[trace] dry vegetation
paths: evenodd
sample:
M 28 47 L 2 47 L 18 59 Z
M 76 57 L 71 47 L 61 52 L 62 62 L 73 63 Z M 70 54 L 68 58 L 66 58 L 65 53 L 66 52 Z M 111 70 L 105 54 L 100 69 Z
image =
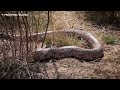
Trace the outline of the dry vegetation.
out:
M 109 22 L 110 24 L 106 24 L 107 20 L 104 25 L 102 25 L 103 21 L 101 20 L 103 15 L 107 15 L 107 13 L 106 12 L 102 12 L 102 17 L 101 15 L 99 19 L 98 18 L 100 14 L 98 12 L 97 14 L 92 12 L 88 13 L 89 12 L 85 13 L 84 11 L 77 12 L 71 11 L 54 11 L 56 12 L 51 12 L 50 17 L 50 24 L 48 30 L 79 29 L 83 28 L 82 29 L 89 32 L 97 38 L 102 45 L 104 49 L 104 52 L 105 56 L 98 62 L 93 61 L 89 62 L 80 62 L 79 60 L 72 58 L 67 58 L 53 62 L 53 59 L 49 62 L 44 63 L 34 62 L 30 62 L 34 59 L 30 56 L 32 51 L 39 46 L 38 42 L 29 43 L 25 42 L 12 42 L 5 40 L 1 39 L 0 42 L 0 78 L 3 79 L 16 79 L 14 78 L 21 79 L 44 79 L 48 78 L 53 79 L 59 78 L 60 79 L 120 79 L 120 48 L 120 33 L 119 28 L 115 27 L 115 25 L 111 25 L 111 21 Z M 35 32 L 37 33 L 41 31 L 45 31 L 47 22 L 47 12 L 29 12 L 30 16 L 28 20 L 29 24 L 29 29 L 26 29 L 24 25 L 25 25 L 24 21 L 21 20 L 21 28 L 12 22 L 17 22 L 19 21 L 14 21 L 8 20 L 9 22 L 8 24 L 4 24 L 7 22 L 2 23 L 4 19 L 1 19 L 1 30 L 0 32 L 6 31 L 9 35 L 16 35 L 20 34 L 21 31 L 22 33 L 21 37 L 25 35 L 27 34 L 25 33 L 31 33 Z M 59 47 L 69 45 L 75 45 L 81 47 L 88 48 L 87 43 L 83 40 L 78 40 L 78 38 L 59 34 L 56 34 L 52 37 L 47 37 L 45 42 L 46 46 L 47 47 L 48 47 L 54 43 L 55 46 Z M 85 17 L 90 17 L 91 14 L 97 15 L 88 20 L 89 19 Z M 97 21 L 97 23 L 90 21 L 88 21 L 92 19 L 94 21 L 98 20 Z M 2 26 L 3 25 L 9 25 L 5 27 L 9 28 L 7 29 Z M 117 12 L 116 16 L 119 17 L 119 12 Z M 107 21 L 110 17 L 113 21 L 113 18 L 111 18 L 108 14 L 108 18 Z M 113 12 L 107 12 L 112 15 Z M 12 29 L 13 26 L 16 26 L 16 28 Z M 26 60 L 26 57 L 27 53 L 28 55 Z M 99 20 L 100 22 L 98 25 Z M 118 22 L 117 20 L 115 23 Z M 29 47 L 28 49 L 26 48 Z M 27 52 L 25 51 L 28 50 Z
M 81 38 L 80 40 L 80 38 L 76 36 L 71 36 L 73 35 L 70 36 L 62 34 L 58 33 L 60 34 L 56 33 L 54 36 L 54 38 L 48 36 L 47 38 L 46 36 L 46 42 L 45 40 L 46 47 L 50 47 L 51 46 L 53 41 L 54 41 L 54 46 L 58 47 L 67 46 L 77 46 L 83 48 L 90 48 L 87 43 L 86 41 Z

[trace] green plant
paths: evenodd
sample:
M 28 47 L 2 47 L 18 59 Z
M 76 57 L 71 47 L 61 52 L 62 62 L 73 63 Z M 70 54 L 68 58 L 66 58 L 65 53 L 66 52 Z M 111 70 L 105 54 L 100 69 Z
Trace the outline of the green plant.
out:
M 116 40 L 114 37 L 110 36 L 105 36 L 102 38 L 105 43 L 108 44 L 115 44 Z
M 93 16 L 87 18 L 87 20 L 93 21 L 97 21 L 98 19 L 98 17 L 97 17 L 93 15 Z

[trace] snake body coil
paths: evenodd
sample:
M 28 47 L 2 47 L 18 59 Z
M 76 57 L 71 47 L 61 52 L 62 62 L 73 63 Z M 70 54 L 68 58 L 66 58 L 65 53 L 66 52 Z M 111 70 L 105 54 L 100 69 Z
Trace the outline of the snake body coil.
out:
M 88 44 L 93 48 L 91 49 L 86 49 L 75 46 L 67 46 L 55 48 L 37 48 L 35 55 L 35 60 L 42 61 L 53 59 L 58 59 L 67 58 L 71 58 L 69 57 L 75 58 L 80 60 L 91 61 L 96 59 L 101 58 L 104 56 L 103 49 L 100 43 L 99 42 L 94 36 L 87 32 L 82 30 L 63 30 L 59 31 L 55 31 L 54 33 L 59 33 L 72 34 L 76 35 L 82 38 L 88 42 Z M 53 31 L 48 31 L 47 33 L 48 35 L 53 33 Z M 44 33 L 39 33 L 40 36 L 46 34 Z
M 88 42 L 88 44 L 93 48 L 91 49 L 86 49 L 75 46 L 67 46 L 55 48 L 37 48 L 37 51 L 36 49 L 34 57 L 35 61 L 44 61 L 52 59 L 58 59 L 67 58 L 71 58 L 69 57 L 75 58 L 80 60 L 91 61 L 96 59 L 101 58 L 104 56 L 103 49 L 100 43 L 99 42 L 94 36 L 87 32 L 82 30 L 57 30 L 55 31 L 54 32 L 54 33 L 58 33 L 73 34 L 78 36 L 82 38 Z M 31 34 L 31 36 L 28 35 L 28 41 L 30 41 L 31 42 L 36 40 L 36 35 L 37 37 L 39 42 L 42 42 L 45 34 L 45 32 L 40 32 L 42 33 L 37 33 L 37 34 L 35 33 Z M 9 39 L 12 40 L 12 38 L 6 35 L 6 36 L 4 35 L 3 37 L 1 34 L 1 38 L 7 39 L 11 38 Z M 53 31 L 49 31 L 48 30 L 47 35 L 52 35 Z M 16 36 L 16 40 L 20 40 L 20 36 Z M 24 39 L 22 40 L 25 40 L 25 37 L 23 37 Z

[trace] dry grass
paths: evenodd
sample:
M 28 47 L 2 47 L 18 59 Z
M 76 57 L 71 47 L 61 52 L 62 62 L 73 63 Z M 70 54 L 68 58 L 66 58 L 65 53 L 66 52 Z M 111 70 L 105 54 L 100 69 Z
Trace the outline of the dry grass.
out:
M 53 37 L 48 37 L 50 36 L 46 37 L 46 42 L 45 40 L 46 46 L 46 47 L 50 47 L 52 44 L 53 41 L 54 45 L 54 46 L 58 47 L 67 46 L 77 46 L 83 48 L 90 48 L 85 40 L 82 39 L 77 37 L 78 36 L 71 36 L 73 35 L 69 36 L 64 34 L 57 33 L 54 35 L 54 39 Z

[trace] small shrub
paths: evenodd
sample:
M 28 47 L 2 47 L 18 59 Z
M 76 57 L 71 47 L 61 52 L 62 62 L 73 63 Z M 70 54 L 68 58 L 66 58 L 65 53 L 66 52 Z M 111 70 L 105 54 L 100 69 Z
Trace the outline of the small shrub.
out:
M 105 36 L 102 38 L 105 43 L 108 44 L 115 44 L 116 40 L 114 37 L 110 36 Z

